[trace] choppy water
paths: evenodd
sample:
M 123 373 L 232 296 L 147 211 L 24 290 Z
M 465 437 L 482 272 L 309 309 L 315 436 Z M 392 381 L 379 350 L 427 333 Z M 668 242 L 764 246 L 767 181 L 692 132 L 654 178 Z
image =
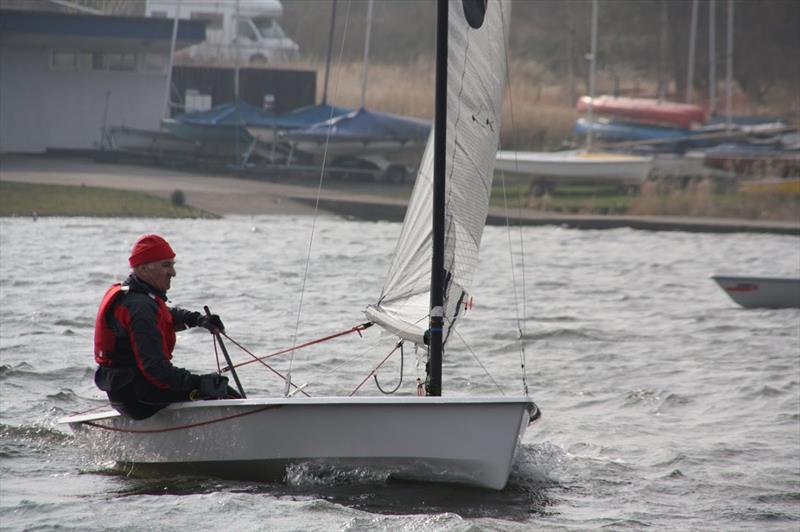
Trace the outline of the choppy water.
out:
M 125 276 L 127 251 L 139 233 L 154 231 L 167 235 L 178 254 L 178 277 L 173 281 L 172 300 L 190 309 L 207 304 L 225 320 L 230 336 L 261 354 L 292 345 L 312 218 L 263 216 L 210 220 L 0 219 L 0 529 L 181 530 L 197 527 L 232 530 L 526 530 L 535 529 L 796 530 L 800 524 L 800 310 L 745 310 L 736 306 L 707 276 L 712 273 L 800 275 L 800 238 L 749 234 L 723 235 L 629 231 L 581 231 L 552 227 L 522 229 L 525 257 L 513 251 L 517 293 L 525 286 L 525 346 L 531 391 L 545 417 L 526 434 L 509 486 L 499 493 L 450 487 L 394 483 L 368 471 L 350 472 L 298 467 L 281 484 L 257 484 L 188 477 L 129 478 L 90 456 L 56 420 L 65 414 L 89 410 L 105 403 L 92 382 L 92 327 L 97 304 L 106 285 Z M 360 310 L 378 296 L 400 225 L 320 218 L 317 225 L 297 338 L 309 340 L 362 322 Z M 486 231 L 476 284 L 476 308 L 459 328 L 464 340 L 507 394 L 521 390 L 507 231 L 492 226 Z M 347 394 L 387 352 L 391 341 L 371 329 L 366 337 L 335 341 L 300 353 L 294 363 L 295 382 L 311 381 L 309 392 Z M 444 393 L 492 393 L 497 389 L 459 339 L 452 341 L 445 365 Z M 175 362 L 203 373 L 215 369 L 212 345 L 207 334 L 187 330 L 179 338 Z M 282 384 L 252 365 L 240 374 L 249 393 L 280 393 Z M 411 393 L 418 370 L 411 355 L 405 360 L 405 392 Z M 396 383 L 399 365 L 394 360 L 379 375 L 386 387 Z M 363 393 L 377 393 L 371 383 Z

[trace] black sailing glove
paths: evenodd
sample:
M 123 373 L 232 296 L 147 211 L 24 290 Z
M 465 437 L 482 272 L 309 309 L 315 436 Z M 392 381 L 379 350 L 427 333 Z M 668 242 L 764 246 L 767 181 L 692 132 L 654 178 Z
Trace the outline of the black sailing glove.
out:
M 225 329 L 224 325 L 221 320 L 219 316 L 220 315 L 212 314 L 210 315 L 202 315 L 198 318 L 196 326 L 203 327 L 207 329 L 213 334 L 224 333 Z
M 216 373 L 201 375 L 199 381 L 198 388 L 190 393 L 190 399 L 195 400 L 201 399 L 205 400 L 214 399 L 222 399 L 228 397 L 228 378 Z

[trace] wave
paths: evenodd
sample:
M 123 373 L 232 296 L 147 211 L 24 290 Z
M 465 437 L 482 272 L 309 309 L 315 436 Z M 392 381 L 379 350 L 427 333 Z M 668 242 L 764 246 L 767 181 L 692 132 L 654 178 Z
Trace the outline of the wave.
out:
M 72 381 L 73 377 L 82 379 L 91 378 L 95 370 L 87 366 L 66 366 L 43 371 L 35 369 L 32 365 L 26 362 L 21 362 L 14 365 L 0 365 L 0 381 L 12 378 L 19 378 L 30 379 L 48 382 L 53 382 Z
M 500 492 L 449 484 L 445 490 L 441 485 L 396 479 L 389 469 L 379 470 L 372 468 L 341 469 L 331 462 L 308 462 L 290 467 L 287 472 L 286 489 L 289 493 L 315 496 L 340 505 L 382 515 L 434 514 L 451 513 L 466 518 L 500 518 L 515 521 L 525 521 L 531 514 L 544 513 L 546 508 L 555 504 L 549 490 L 556 484 L 550 482 L 543 482 L 540 476 L 533 480 L 519 468 L 515 469 L 505 489 Z
M 0 449 L 5 450 L 9 444 L 23 442 L 34 443 L 42 445 L 59 445 L 73 441 L 73 437 L 68 434 L 40 424 L 16 426 L 0 423 Z
M 54 325 L 59 326 L 80 328 L 81 329 L 94 329 L 94 320 L 78 320 L 60 319 L 56 321 L 55 320 Z
M 643 403 L 650 404 L 658 404 L 660 401 L 660 392 L 655 390 L 637 389 L 626 393 L 624 399 L 623 406 L 636 406 Z
M 615 340 L 606 332 L 595 329 L 577 329 L 558 328 L 537 333 L 527 333 L 523 335 L 523 339 L 527 341 L 533 341 L 549 339 L 568 340 L 583 340 L 606 341 L 611 341 Z
M 672 409 L 680 409 L 694 402 L 692 398 L 688 396 L 676 393 L 669 393 L 664 399 L 658 407 L 656 411 L 658 413 L 663 413 Z

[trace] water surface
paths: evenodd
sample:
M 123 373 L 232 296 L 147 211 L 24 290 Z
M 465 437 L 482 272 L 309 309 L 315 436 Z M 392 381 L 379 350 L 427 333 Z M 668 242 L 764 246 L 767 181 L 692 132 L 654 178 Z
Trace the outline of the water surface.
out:
M 445 394 L 521 393 L 521 355 L 515 336 L 521 319 L 528 387 L 545 416 L 526 433 L 508 487 L 502 492 L 393 482 L 370 470 L 346 471 L 308 466 L 295 466 L 282 483 L 262 484 L 187 477 L 132 478 L 122 474 L 81 447 L 57 418 L 104 406 L 104 396 L 93 386 L 92 333 L 97 304 L 108 284 L 126 277 L 129 247 L 142 232 L 165 234 L 176 250 L 178 275 L 169 294 L 174 303 L 196 310 L 207 304 L 223 317 L 230 336 L 260 355 L 346 328 L 365 320 L 360 311 L 379 296 L 400 225 L 318 218 L 309 256 L 312 217 L 261 216 L 203 220 L 157 220 L 80 218 L 0 219 L 0 527 L 5 529 L 182 530 L 199 525 L 236 530 L 501 530 L 622 528 L 672 530 L 795 530 L 800 522 L 800 310 L 746 310 L 738 307 L 707 277 L 713 273 L 800 276 L 800 238 L 773 235 L 664 233 L 629 230 L 581 231 L 554 227 L 486 228 L 475 286 L 475 306 L 450 344 L 444 361 Z M 300 351 L 293 362 L 294 379 L 315 395 L 348 394 L 388 352 L 394 341 L 372 328 L 364 338 L 348 337 Z M 180 333 L 175 363 L 201 373 L 217 367 L 210 337 L 199 330 Z M 253 364 L 239 374 L 249 394 L 280 394 L 283 384 Z M 411 394 L 422 370 L 413 353 L 407 353 L 402 393 Z M 385 388 L 397 383 L 400 362 L 392 359 L 379 373 Z M 290 361 L 284 357 L 275 366 L 285 371 Z M 360 393 L 377 394 L 371 382 Z M 237 360 L 248 356 L 231 348 Z

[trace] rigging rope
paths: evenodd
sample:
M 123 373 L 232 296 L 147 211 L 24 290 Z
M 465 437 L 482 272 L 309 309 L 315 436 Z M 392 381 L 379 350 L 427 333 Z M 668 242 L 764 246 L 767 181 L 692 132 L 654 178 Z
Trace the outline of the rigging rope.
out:
M 288 380 L 286 376 L 285 376 L 262 360 L 259 360 L 258 357 L 248 350 L 243 346 L 223 333 L 221 333 L 235 345 L 262 364 L 265 367 L 277 375 L 287 383 L 286 389 L 293 387 L 308 397 L 311 396 L 303 390 L 299 388 Z M 231 368 L 225 367 L 220 370 L 220 372 L 227 371 Z
M 370 377 L 374 375 L 377 370 L 397 351 L 397 349 L 402 347 L 404 341 L 399 341 L 396 345 L 388 355 L 361 381 L 361 383 L 347 396 L 352 397 L 357 392 Z
M 461 334 L 457 331 L 458 330 L 454 331 L 463 344 L 469 351 L 478 364 L 489 378 L 494 384 L 497 388 L 501 395 L 505 395 L 503 390 L 488 370 L 481 361 L 477 355 L 471 347 L 467 343 Z
M 524 247 L 524 241 L 521 222 L 519 226 L 519 233 L 520 251 L 522 258 L 521 270 L 522 294 L 522 319 L 520 313 L 513 253 L 508 203 L 506 191 L 505 173 L 502 169 L 500 173 L 502 183 L 504 207 L 506 222 L 507 235 L 509 244 L 509 252 L 516 319 L 520 352 L 520 360 L 522 375 L 523 390 L 526 397 L 529 393 L 527 379 L 526 356 L 524 342 L 524 317 L 527 316 L 525 282 Z M 514 120 L 513 95 L 511 89 L 510 69 L 508 47 L 504 48 L 504 57 L 506 65 L 506 79 L 512 132 L 515 138 L 517 137 L 516 124 Z M 519 207 L 520 215 L 522 210 L 522 202 L 520 197 Z M 504 20 L 502 26 L 504 33 L 506 26 Z M 504 34 L 504 42 L 508 42 L 507 36 Z M 515 150 L 515 160 L 518 152 Z M 504 11 L 500 10 L 502 17 Z
M 321 193 L 325 174 L 331 130 L 333 125 L 330 121 L 333 118 L 334 110 L 332 106 L 329 120 L 329 125 L 326 135 L 325 145 L 321 164 L 320 173 L 312 220 L 312 226 L 308 246 L 300 293 L 295 327 L 292 342 L 295 347 L 299 329 L 304 296 L 311 258 L 311 254 L 317 220 L 318 216 Z M 338 62 L 341 67 L 349 20 L 351 3 L 348 1 L 344 26 L 343 36 L 339 54 Z M 289 363 L 289 367 L 286 378 L 286 384 L 284 395 L 288 397 L 291 384 L 291 379 L 294 357 L 294 353 L 296 349 L 292 349 Z M 334 94 L 338 93 L 339 83 L 341 76 L 337 76 L 334 86 Z
M 265 359 L 301 349 L 307 347 L 351 333 L 356 332 L 361 336 L 361 332 L 372 326 L 373 322 L 366 322 L 346 330 L 317 339 L 309 341 L 299 345 L 277 351 L 270 354 L 259 357 L 249 351 L 240 344 L 231 338 L 227 334 L 222 333 L 223 336 L 252 357 L 254 359 L 233 365 L 233 369 L 256 362 L 261 362 Z M 231 368 L 227 366 L 221 369 L 221 371 L 229 371 Z
M 403 381 L 404 359 L 404 355 L 403 342 L 402 340 L 397 344 L 400 348 L 400 355 L 401 359 L 400 370 L 400 377 L 398 382 L 394 389 L 387 391 L 382 388 L 379 382 L 377 377 L 377 373 L 373 373 L 374 383 L 375 381 L 376 386 L 380 392 L 386 395 L 391 395 L 398 391 Z

